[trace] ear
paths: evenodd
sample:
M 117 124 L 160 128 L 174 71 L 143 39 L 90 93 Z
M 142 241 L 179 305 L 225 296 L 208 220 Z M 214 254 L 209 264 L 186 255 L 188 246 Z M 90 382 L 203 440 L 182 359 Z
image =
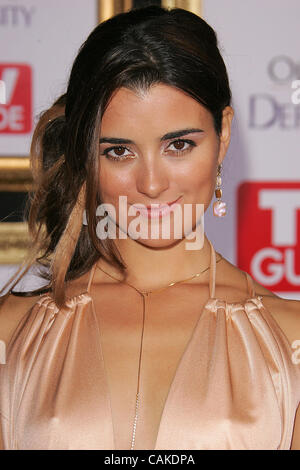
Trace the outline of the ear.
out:
M 222 131 L 220 135 L 220 141 L 218 159 L 218 164 L 221 164 L 225 156 L 230 143 L 231 132 L 231 128 L 232 120 L 234 115 L 234 111 L 232 107 L 230 106 L 226 106 L 228 107 L 225 107 L 222 114 L 223 114 L 222 119 Z

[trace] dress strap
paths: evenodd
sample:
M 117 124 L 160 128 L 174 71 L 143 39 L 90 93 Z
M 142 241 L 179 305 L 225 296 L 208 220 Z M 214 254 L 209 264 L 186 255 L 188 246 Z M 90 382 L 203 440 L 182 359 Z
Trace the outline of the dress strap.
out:
M 255 292 L 254 282 L 251 276 L 245 271 L 244 272 L 246 276 L 247 282 L 247 291 L 251 298 L 254 297 L 255 297 L 256 293 Z
M 214 298 L 215 294 L 215 290 L 216 272 L 216 256 L 214 248 L 210 240 L 208 239 L 211 248 L 210 263 L 210 273 L 209 286 L 210 298 Z
M 90 275 L 89 278 L 86 292 L 89 293 L 91 284 L 92 284 L 93 279 L 95 271 L 97 264 L 97 263 L 96 261 L 91 269 Z

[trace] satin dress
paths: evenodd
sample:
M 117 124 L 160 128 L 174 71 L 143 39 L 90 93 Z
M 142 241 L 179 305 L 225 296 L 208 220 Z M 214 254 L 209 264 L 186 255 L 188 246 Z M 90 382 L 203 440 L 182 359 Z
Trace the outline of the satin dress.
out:
M 249 449 L 290 449 L 295 416 L 300 400 L 300 366 L 292 358 L 294 351 L 284 334 L 262 302 L 262 297 L 255 294 L 253 280 L 245 271 L 248 288 L 248 298 L 242 302 L 230 303 L 215 297 L 216 256 L 213 244 L 209 241 L 211 249 L 209 288 L 210 296 L 201 313 L 176 370 L 163 408 L 154 450 Z M 90 289 L 96 265 L 91 270 L 86 291 L 67 300 L 67 307 L 59 309 L 49 294 L 42 295 L 19 323 L 6 350 L 6 364 L 0 366 L 0 401 L 1 421 L 5 449 L 54 449 L 96 449 L 115 450 L 111 405 L 101 346 L 101 331 Z

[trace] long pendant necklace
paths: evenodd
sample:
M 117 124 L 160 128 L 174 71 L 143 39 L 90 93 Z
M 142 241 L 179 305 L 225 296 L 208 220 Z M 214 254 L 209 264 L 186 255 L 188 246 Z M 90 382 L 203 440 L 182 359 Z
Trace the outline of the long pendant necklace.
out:
M 157 293 L 174 285 L 181 283 L 186 282 L 195 278 L 199 276 L 208 270 L 210 266 L 198 273 L 186 279 L 178 281 L 172 282 L 164 287 L 149 291 L 141 291 L 134 286 L 129 283 L 125 281 L 121 281 L 108 273 L 98 266 L 96 267 L 113 279 L 119 281 L 120 283 L 124 283 L 128 285 L 134 289 L 142 296 L 143 302 L 143 320 L 141 336 L 139 356 L 138 374 L 137 383 L 137 387 L 135 405 L 135 414 L 134 418 L 133 425 L 130 450 L 134 450 L 136 433 L 137 424 L 138 418 L 138 414 L 140 402 L 140 377 L 142 354 L 142 350 L 144 333 L 145 319 L 145 298 L 149 296 L 149 294 Z M 220 257 L 216 262 L 217 264 L 223 258 L 221 254 Z

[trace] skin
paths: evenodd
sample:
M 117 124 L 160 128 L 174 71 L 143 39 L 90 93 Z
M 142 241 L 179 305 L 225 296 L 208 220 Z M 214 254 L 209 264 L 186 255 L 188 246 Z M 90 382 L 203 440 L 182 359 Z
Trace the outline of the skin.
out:
M 205 213 L 214 194 L 218 164 L 222 163 L 230 143 L 231 127 L 234 111 L 229 105 L 223 110 L 222 131 L 220 137 L 216 134 L 211 113 L 198 102 L 181 91 L 163 84 L 153 86 L 147 93 L 136 93 L 124 88 L 118 90 L 112 98 L 103 116 L 100 137 L 112 137 L 130 139 L 133 144 L 125 144 L 126 150 L 119 149 L 107 150 L 116 144 L 101 143 L 99 154 L 100 161 L 99 190 L 102 202 L 111 203 L 116 209 L 116 222 L 119 226 L 118 213 L 118 195 L 125 195 L 129 204 L 141 203 L 147 205 L 153 203 L 174 201 L 181 195 L 180 204 L 204 204 Z M 204 269 L 210 264 L 210 249 L 205 232 L 203 248 L 199 250 L 185 250 L 185 239 L 175 240 L 171 230 L 169 239 L 145 239 L 137 241 L 130 238 L 114 240 L 127 266 L 125 280 L 144 292 L 166 286 L 172 281 L 183 280 Z M 296 339 L 300 337 L 299 302 L 280 298 L 254 281 L 256 294 L 264 296 L 264 305 L 273 316 L 291 344 Z M 220 298 L 234 298 L 238 289 L 240 298 L 245 299 L 244 273 L 224 259 L 218 264 L 216 281 Z M 191 139 L 195 144 L 194 148 L 184 144 L 174 143 L 176 138 L 161 142 L 160 138 L 168 133 L 188 128 L 196 128 L 204 131 L 181 136 L 180 139 Z M 300 449 L 300 406 L 296 416 L 291 449 Z M 116 278 L 121 280 L 122 276 L 111 266 L 101 259 L 99 265 Z M 108 282 L 108 278 L 98 269 L 94 278 L 95 282 Z M 105 154 L 105 149 L 110 156 L 126 157 L 123 161 L 109 160 Z M 175 156 L 178 148 L 191 149 L 180 156 Z M 120 225 L 121 230 L 127 234 L 127 226 Z M 193 224 L 197 223 L 193 212 Z M 201 286 L 201 278 L 196 283 Z M 132 218 L 128 217 L 128 225 Z
M 230 106 L 223 110 L 222 134 L 218 137 L 214 129 L 212 116 L 203 106 L 179 90 L 161 84 L 153 86 L 146 94 L 138 93 L 122 88 L 115 93 L 103 116 L 100 133 L 100 138 L 109 137 L 129 139 L 134 143 L 124 145 L 127 150 L 108 151 L 110 155 L 132 157 L 124 161 L 109 160 L 103 152 L 116 144 L 102 143 L 99 147 L 99 191 L 103 202 L 112 204 L 116 209 L 116 222 L 122 232 L 127 233 L 128 224 L 136 217 L 128 217 L 127 227 L 118 218 L 118 195 L 127 196 L 129 205 L 139 203 L 147 205 L 159 202 L 169 202 L 181 197 L 180 204 L 203 204 L 206 211 L 214 194 L 218 164 L 223 161 L 229 145 L 233 111 Z M 181 302 L 168 302 L 173 295 L 170 289 L 151 296 L 147 305 L 147 315 L 143 354 L 142 381 L 143 399 L 141 404 L 142 420 L 139 430 L 136 449 L 153 449 L 164 403 L 178 364 L 207 297 L 208 271 L 201 277 L 174 287 L 180 300 L 188 291 L 189 307 L 183 314 Z M 137 357 L 140 345 L 141 319 L 141 302 L 139 294 L 133 289 L 112 279 L 97 268 L 93 280 L 93 298 L 101 313 L 101 341 L 106 367 L 115 426 L 116 449 L 128 449 L 128 441 L 132 427 L 133 399 L 136 389 Z M 115 242 L 127 266 L 126 281 L 141 290 L 150 290 L 166 286 L 172 281 L 183 280 L 208 267 L 210 263 L 210 248 L 205 235 L 202 250 L 187 250 L 184 239 L 176 241 L 171 230 L 170 239 L 116 239 Z M 263 302 L 291 343 L 300 337 L 299 302 L 280 298 L 254 281 L 256 294 L 263 296 Z M 223 258 L 217 266 L 216 279 L 216 296 L 229 302 L 242 301 L 246 298 L 245 278 L 243 272 Z M 38 299 L 34 298 L 25 299 L 10 296 L 0 312 L 0 324 L 1 338 L 7 343 L 21 318 Z M 180 144 L 174 145 L 176 138 L 161 142 L 160 138 L 167 133 L 189 128 L 199 128 L 204 132 L 185 135 L 179 138 L 192 140 L 196 145 L 181 156 L 176 156 L 176 148 L 181 148 Z M 71 297 L 85 291 L 90 272 L 68 285 L 66 295 Z M 300 449 L 300 407 L 295 422 L 291 449 Z M 121 273 L 101 259 L 97 265 L 118 279 L 122 279 Z M 194 212 L 193 224 L 197 223 Z M 186 143 L 183 148 L 190 148 Z
M 180 90 L 163 84 L 154 85 L 148 92 L 138 94 L 125 88 L 119 89 L 112 98 L 103 116 L 100 135 L 100 139 L 109 138 L 131 139 L 132 144 L 121 144 L 126 148 L 120 149 L 120 145 L 105 142 L 100 144 L 99 155 L 100 161 L 99 190 L 102 202 L 112 204 L 116 209 L 116 222 L 124 233 L 128 233 L 128 225 L 136 216 L 128 216 L 128 222 L 126 226 L 119 224 L 119 194 L 127 197 L 128 205 L 172 202 L 180 198 L 178 202 L 184 212 L 184 204 L 193 204 L 193 231 L 197 225 L 196 204 L 204 204 L 204 212 L 209 205 L 214 194 L 218 164 L 223 161 L 230 142 L 231 123 L 234 113 L 230 105 L 223 110 L 222 133 L 220 137 L 216 134 L 211 113 L 198 102 Z M 210 262 L 210 248 L 205 236 L 203 248 L 196 250 L 186 250 L 186 238 L 175 239 L 173 226 L 174 214 L 171 214 L 171 229 L 169 238 L 147 239 L 134 240 L 129 236 L 125 239 L 118 238 L 114 240 L 127 266 L 126 281 L 145 291 L 166 285 L 171 281 L 185 279 L 207 267 Z M 193 141 L 194 147 L 175 138 L 160 142 L 160 138 L 165 134 L 184 129 L 199 129 L 204 132 L 187 133 L 179 138 Z M 103 262 L 101 268 L 112 270 Z M 181 155 L 175 151 L 181 149 L 186 150 Z M 123 158 L 123 160 L 112 160 L 107 157 Z

